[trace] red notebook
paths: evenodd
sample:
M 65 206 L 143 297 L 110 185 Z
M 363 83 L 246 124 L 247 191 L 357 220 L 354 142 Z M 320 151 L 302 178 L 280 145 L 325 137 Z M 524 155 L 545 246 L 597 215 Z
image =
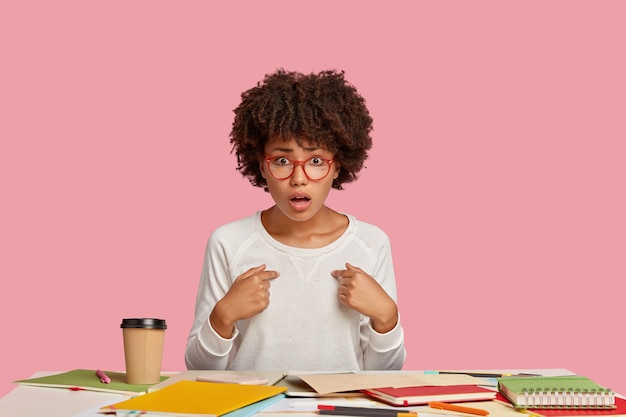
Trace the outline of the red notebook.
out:
M 392 387 L 371 389 L 363 390 L 364 393 L 376 399 L 391 405 L 398 406 L 405 406 L 425 404 L 435 401 L 440 402 L 455 402 L 493 400 L 496 396 L 497 392 L 490 389 L 474 385 L 452 385 L 450 386 L 420 386 L 393 388 Z

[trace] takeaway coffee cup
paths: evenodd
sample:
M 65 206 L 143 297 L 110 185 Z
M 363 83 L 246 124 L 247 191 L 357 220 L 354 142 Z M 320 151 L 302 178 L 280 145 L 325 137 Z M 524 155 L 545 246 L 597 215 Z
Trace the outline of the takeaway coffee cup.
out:
M 152 318 L 123 318 L 121 325 L 123 336 L 126 373 L 126 382 L 130 384 L 154 384 L 160 382 L 160 376 L 164 343 L 164 339 L 165 329 L 167 328 L 165 320 Z

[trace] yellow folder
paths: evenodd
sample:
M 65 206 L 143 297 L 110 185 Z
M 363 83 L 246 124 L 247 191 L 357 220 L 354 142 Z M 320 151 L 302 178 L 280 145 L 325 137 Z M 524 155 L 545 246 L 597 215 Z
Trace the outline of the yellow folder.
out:
M 201 382 L 182 380 L 156 391 L 107 406 L 100 408 L 100 413 L 109 413 L 115 411 L 137 411 L 179 415 L 188 415 L 208 417 L 216 417 L 239 409 L 262 400 L 272 397 L 286 391 L 285 387 L 275 386 Z

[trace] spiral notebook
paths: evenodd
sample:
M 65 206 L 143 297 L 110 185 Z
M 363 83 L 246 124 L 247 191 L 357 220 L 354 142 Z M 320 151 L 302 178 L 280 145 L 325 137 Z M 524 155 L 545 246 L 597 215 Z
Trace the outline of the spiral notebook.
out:
M 576 409 L 610 409 L 615 408 L 615 396 L 613 391 L 598 384 L 589 378 L 582 376 L 539 376 L 537 377 L 506 377 L 498 379 L 498 390 L 517 408 L 559 409 L 563 408 Z

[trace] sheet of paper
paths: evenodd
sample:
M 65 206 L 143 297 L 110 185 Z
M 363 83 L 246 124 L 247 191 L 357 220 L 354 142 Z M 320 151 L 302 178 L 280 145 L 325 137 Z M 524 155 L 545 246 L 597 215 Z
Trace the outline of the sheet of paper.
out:
M 113 403 L 115 401 L 109 400 L 88 408 L 78 413 L 73 415 L 73 417 L 103 417 L 104 415 L 99 413 L 99 409 L 102 407 L 106 406 Z
M 333 373 L 331 374 L 299 374 L 298 376 L 320 394 L 325 394 L 365 389 L 369 388 L 392 387 L 423 386 L 478 385 L 484 384 L 484 380 L 464 374 L 430 374 L 414 373 L 380 374 Z
M 289 413 L 299 413 L 303 416 L 314 413 L 318 404 L 337 405 L 343 405 L 363 407 L 388 408 L 399 411 L 398 407 L 392 406 L 377 402 L 368 401 L 364 399 L 352 398 L 329 398 L 325 399 L 321 398 L 311 399 L 285 398 L 280 401 L 262 410 L 259 414 L 283 414 L 289 417 Z M 465 402 L 456 404 L 487 410 L 490 416 L 505 417 L 517 417 L 525 415 L 511 408 L 494 401 L 481 401 L 479 402 Z M 462 416 L 468 417 L 468 414 L 445 410 L 433 409 L 426 405 L 416 406 L 402 407 L 402 411 L 412 411 L 417 412 L 419 417 L 427 417 L 432 416 L 439 417 L 447 415 Z
M 319 404 L 339 406 L 366 407 L 381 407 L 380 403 L 366 398 L 341 398 L 337 397 L 329 398 L 291 398 L 287 397 L 273 404 L 261 411 L 262 412 L 270 413 L 275 412 L 290 412 L 294 413 L 313 412 L 317 411 Z
M 479 402 L 470 402 L 456 403 L 454 404 L 480 409 L 486 410 L 489 412 L 489 416 L 498 417 L 515 417 L 526 416 L 530 417 L 530 414 L 526 414 L 519 412 L 512 408 L 494 401 L 481 401 Z M 436 414 L 455 415 L 469 417 L 469 414 L 456 412 L 447 410 L 439 410 L 433 409 L 427 406 L 420 406 L 418 407 L 409 407 L 411 411 L 417 411 L 419 417 L 422 417 L 428 415 L 425 413 Z

